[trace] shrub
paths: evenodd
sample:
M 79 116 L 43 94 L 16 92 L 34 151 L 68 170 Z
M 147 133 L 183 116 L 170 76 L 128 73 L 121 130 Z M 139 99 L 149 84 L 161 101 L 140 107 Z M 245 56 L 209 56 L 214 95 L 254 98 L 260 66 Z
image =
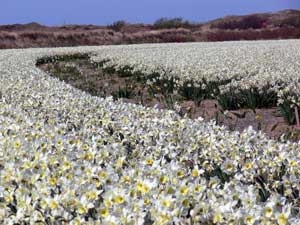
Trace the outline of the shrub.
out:
M 246 16 L 239 20 L 238 19 L 224 20 L 217 23 L 211 25 L 212 28 L 225 29 L 233 30 L 235 29 L 239 29 L 243 30 L 248 29 L 259 29 L 264 27 L 266 21 L 263 19 L 259 17 L 254 15 L 249 15 L 251 16 Z
M 182 19 L 184 18 L 178 17 L 176 18 L 169 19 L 167 18 L 161 18 L 155 21 L 153 25 L 154 29 L 164 29 L 181 28 L 188 28 L 192 27 L 192 25 L 189 21 Z
M 108 26 L 108 28 L 118 32 L 122 30 L 122 28 L 127 24 L 124 20 L 121 20 L 117 21 L 112 24 Z
M 275 25 L 277 25 L 281 27 L 293 27 L 300 28 L 300 17 L 292 17 L 288 18 L 282 21 Z

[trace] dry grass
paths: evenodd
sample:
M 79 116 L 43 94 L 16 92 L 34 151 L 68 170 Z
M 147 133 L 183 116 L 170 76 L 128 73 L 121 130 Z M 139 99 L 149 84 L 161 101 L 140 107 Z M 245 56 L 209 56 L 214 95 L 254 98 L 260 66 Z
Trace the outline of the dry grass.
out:
M 295 20 L 300 17 L 300 11 L 294 10 L 287 10 L 270 14 L 258 14 L 247 16 L 236 16 L 226 17 L 202 24 L 194 24 L 190 27 L 184 28 L 180 28 L 162 29 L 156 30 L 153 25 L 137 24 L 126 24 L 117 31 L 104 26 L 88 25 L 67 25 L 55 27 L 49 27 L 34 23 L 22 25 L 17 24 L 0 26 L 0 48 L 15 48 L 73 46 L 92 45 L 124 44 L 145 43 L 180 42 L 205 41 L 251 40 L 300 38 L 300 27 L 296 26 L 290 26 L 287 21 L 291 24 L 299 20 Z M 247 18 L 253 16 L 265 22 L 260 29 L 243 29 L 248 26 L 247 22 Z M 231 23 L 236 26 L 242 26 L 241 29 L 232 29 L 231 25 L 228 29 L 222 28 L 216 28 L 218 26 Z

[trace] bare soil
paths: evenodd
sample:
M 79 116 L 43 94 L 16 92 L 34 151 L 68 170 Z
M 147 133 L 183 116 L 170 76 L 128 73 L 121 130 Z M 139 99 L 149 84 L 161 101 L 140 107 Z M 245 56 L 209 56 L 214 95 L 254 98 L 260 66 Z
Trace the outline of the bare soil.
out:
M 211 99 L 203 100 L 199 105 L 194 102 L 186 100 L 180 95 L 165 96 L 161 94 L 152 94 L 147 85 L 136 78 L 132 76 L 123 77 L 115 73 L 106 73 L 100 68 L 92 64 L 86 58 L 69 62 L 64 61 L 39 65 L 39 68 L 75 87 L 96 96 L 104 97 L 113 96 L 115 100 L 122 99 L 123 102 L 128 102 L 137 104 L 141 104 L 148 107 L 157 107 L 163 109 L 172 109 L 176 111 L 182 116 L 187 116 L 193 119 L 201 117 L 206 121 L 215 120 L 217 124 L 222 125 L 233 131 L 241 131 L 251 126 L 256 130 L 260 130 L 265 133 L 268 137 L 279 140 L 282 135 L 286 135 L 284 140 L 289 140 L 296 141 L 300 139 L 300 131 L 299 127 L 288 125 L 280 115 L 276 108 L 257 109 L 254 111 L 250 109 L 241 109 L 224 112 L 219 106 L 217 101 Z M 176 101 L 179 107 L 173 107 Z

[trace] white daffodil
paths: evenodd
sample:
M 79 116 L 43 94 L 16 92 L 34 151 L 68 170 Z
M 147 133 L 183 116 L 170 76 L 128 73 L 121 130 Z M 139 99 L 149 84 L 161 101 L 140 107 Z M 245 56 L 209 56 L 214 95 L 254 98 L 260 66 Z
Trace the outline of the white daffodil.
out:
M 208 83 L 203 83 L 203 79 L 210 81 L 233 80 L 219 88 L 222 93 L 235 93 L 255 87 L 261 95 L 266 84 L 278 95 L 278 104 L 299 104 L 300 40 L 278 41 L 166 44 L 154 44 L 42 49 L 0 50 L 0 224 L 34 224 L 45 223 L 54 224 L 58 220 L 73 224 L 122 224 L 122 221 L 131 224 L 153 223 L 158 224 L 189 224 L 256 224 L 299 224 L 297 196 L 299 191 L 300 151 L 299 143 L 287 142 L 283 143 L 268 139 L 265 135 L 249 128 L 240 133 L 228 131 L 212 122 L 205 122 L 200 118 L 193 120 L 179 117 L 174 111 L 156 109 L 115 101 L 111 98 L 100 98 L 81 91 L 47 74 L 35 66 L 37 59 L 55 55 L 51 60 L 58 61 L 67 54 L 93 52 L 91 60 L 95 63 L 105 60 L 104 67 L 114 66 L 117 70 L 127 66 L 135 67 L 131 70 L 145 75 L 160 74 L 148 82 L 148 86 L 165 79 L 173 79 L 178 90 L 184 86 L 207 88 Z

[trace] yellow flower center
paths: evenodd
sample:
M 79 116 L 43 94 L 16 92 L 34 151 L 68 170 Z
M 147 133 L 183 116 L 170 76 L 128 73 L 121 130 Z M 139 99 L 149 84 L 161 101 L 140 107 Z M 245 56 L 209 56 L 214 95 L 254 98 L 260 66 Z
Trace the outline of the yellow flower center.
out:
M 51 201 L 49 205 L 50 209 L 54 210 L 55 209 L 59 206 L 57 205 L 56 201 L 52 200 L 54 201 Z
M 150 166 L 153 164 L 153 160 L 151 158 L 147 158 L 149 159 L 146 159 L 146 164 Z
M 168 207 L 170 206 L 170 201 L 166 199 L 164 200 L 162 200 L 161 204 L 162 206 L 167 208 Z
M 277 223 L 280 225 L 286 225 L 287 224 L 287 220 L 286 216 L 282 213 L 278 215 L 277 218 Z
M 165 184 L 167 180 L 167 177 L 166 176 L 162 176 L 159 178 L 159 182 L 162 184 Z
M 57 180 L 56 179 L 55 177 L 51 177 L 50 179 L 49 177 L 49 184 L 52 186 L 56 185 Z
M 231 172 L 232 172 L 233 169 L 233 165 L 229 163 L 228 164 L 227 163 L 225 167 L 226 171 Z
M 252 164 L 248 162 L 247 164 L 246 162 L 244 166 L 246 170 L 250 170 L 252 168 Z
M 265 210 L 265 215 L 268 219 L 269 218 L 271 217 L 273 212 L 272 208 L 268 207 L 266 207 Z
M 104 208 L 100 209 L 99 213 L 100 217 L 105 218 L 109 215 L 109 212 L 107 208 Z
M 245 217 L 245 223 L 248 225 L 252 225 L 254 222 L 254 220 L 252 216 L 249 215 Z
M 222 218 L 221 214 L 218 212 L 216 212 L 213 217 L 213 222 L 214 224 L 219 223 L 221 222 Z
M 124 198 L 120 195 L 118 195 L 114 197 L 113 200 L 116 204 L 122 204 L 124 202 Z
M 188 191 L 188 188 L 185 186 L 184 186 L 180 188 L 180 192 L 182 195 L 186 195 Z
M 194 169 L 192 171 L 192 176 L 194 177 L 198 177 L 199 175 L 199 174 L 198 170 Z

